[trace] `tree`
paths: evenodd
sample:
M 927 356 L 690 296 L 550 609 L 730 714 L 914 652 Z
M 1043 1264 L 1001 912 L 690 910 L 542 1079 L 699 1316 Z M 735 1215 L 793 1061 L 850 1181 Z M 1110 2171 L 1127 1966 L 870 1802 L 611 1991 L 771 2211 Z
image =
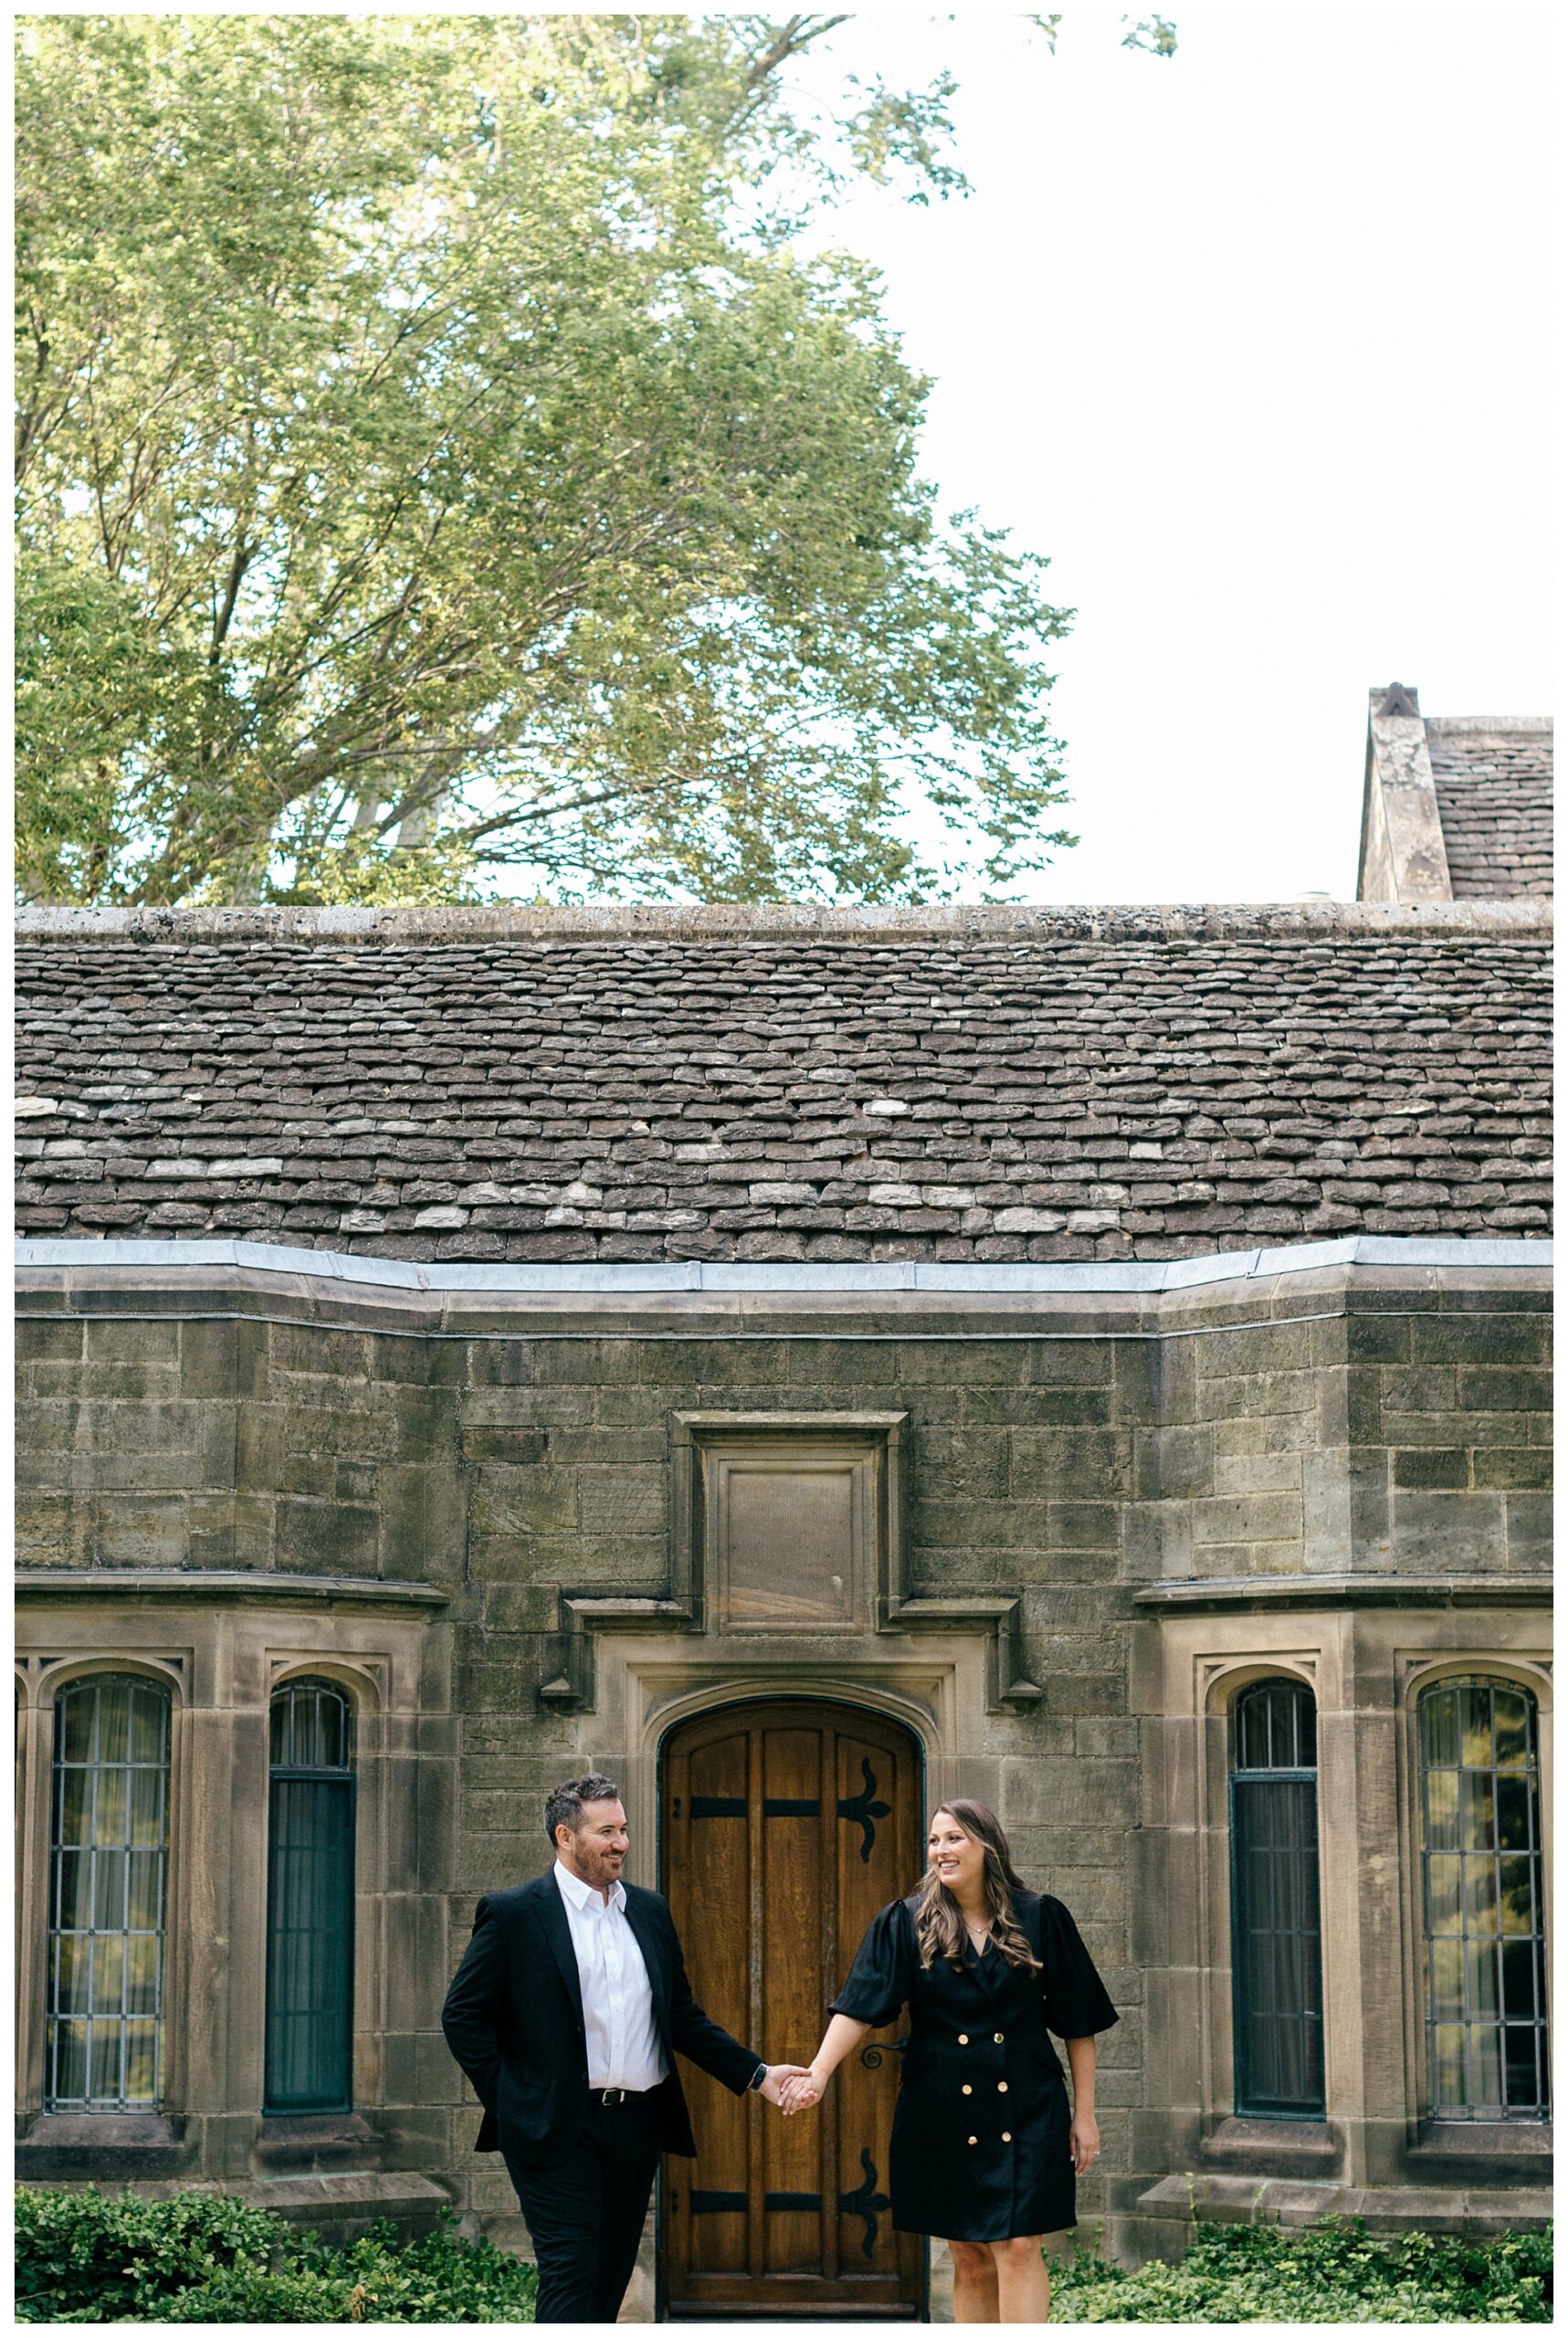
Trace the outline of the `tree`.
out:
M 971 858 L 994 890 L 1073 840 L 1047 823 L 1064 793 L 1047 717 L 1047 652 L 1068 620 L 1043 597 L 1044 562 L 965 515 L 941 516 L 915 456 L 925 392 L 879 312 L 876 277 L 847 256 L 803 262 L 790 236 L 847 174 L 901 174 L 916 200 L 963 184 L 945 151 L 951 90 L 857 89 L 831 124 L 793 103 L 785 69 L 843 18 L 142 16 L 24 19 L 17 71 L 18 859 L 26 898 L 111 902 L 476 899 L 510 869 L 545 893 L 922 899 Z M 952 857 L 927 866 L 899 834 L 900 808 L 923 795 L 953 835 Z

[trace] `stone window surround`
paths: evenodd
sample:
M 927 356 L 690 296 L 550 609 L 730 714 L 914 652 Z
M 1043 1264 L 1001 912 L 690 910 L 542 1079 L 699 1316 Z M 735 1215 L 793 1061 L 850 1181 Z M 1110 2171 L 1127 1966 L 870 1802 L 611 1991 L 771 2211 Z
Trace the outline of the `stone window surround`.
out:
M 374 2153 L 380 2033 L 392 2026 L 381 1937 L 389 1892 L 401 1865 L 393 1836 L 405 1820 L 384 1775 L 392 1739 L 420 1710 L 422 1646 L 432 1608 L 445 1600 L 421 1586 L 185 1578 L 175 1584 L 98 1574 L 26 1588 L 16 1631 L 19 1735 L 16 1921 L 17 1991 L 16 2092 L 19 2140 L 41 2177 L 69 2174 L 68 2155 L 81 2151 L 84 2175 L 217 2174 L 209 2151 L 193 2151 L 190 2129 L 205 2115 L 231 2130 L 222 2155 L 248 2159 L 250 2146 L 271 2169 L 315 2163 L 324 2144 Z M 163 2100 L 155 2113 L 55 2113 L 43 2109 L 50 1785 L 57 1691 L 68 1682 L 102 1670 L 154 1679 L 171 1692 L 170 1803 Z M 305 1673 L 335 1680 L 353 1700 L 356 1751 L 354 2112 L 339 2120 L 298 2122 L 262 2114 L 267 1894 L 253 1880 L 266 1875 L 268 1718 L 274 1689 Z M 254 2021 L 231 2025 L 231 2006 L 254 2006 Z
M 1421 1758 L 1418 1708 L 1422 1692 L 1446 1680 L 1482 1676 L 1527 1689 L 1536 1701 L 1539 1811 L 1542 1839 L 1542 1898 L 1548 1934 L 1545 1975 L 1548 2053 L 1552 2031 L 1551 1935 L 1555 1922 L 1552 1900 L 1552 1709 L 1551 1661 L 1531 1662 L 1518 1654 L 1479 1649 L 1430 1661 L 1423 1653 L 1403 1651 L 1402 1708 L 1398 1741 L 1402 1761 L 1400 1857 L 1406 1911 L 1406 2059 L 1415 2150 L 1466 2153 L 1466 2130 L 1480 2134 L 1489 2154 L 1531 2154 L 1553 2122 L 1524 2119 L 1481 2122 L 1442 2119 L 1433 2114 L 1426 2030 L 1426 1915 L 1421 1880 Z
M 1152 1824 L 1192 1832 L 1196 1857 L 1195 1975 L 1172 1974 L 1175 1987 L 1196 1981 L 1190 2014 L 1200 2038 L 1200 2155 L 1209 2166 L 1305 2175 L 1339 2167 L 1347 2151 L 1347 2127 L 1395 2111 L 1395 2102 L 1369 2101 L 1367 2040 L 1384 2017 L 1399 2043 L 1396 2105 L 1411 2180 L 1431 2180 L 1432 2164 L 1451 2156 L 1517 2159 L 1522 2182 L 1550 2146 L 1550 2123 L 1521 2121 L 1478 2126 L 1430 2119 L 1426 2069 L 1424 1925 L 1420 1901 L 1417 1701 L 1423 1689 L 1446 1677 L 1479 1672 L 1520 1682 L 1537 1697 L 1546 1901 L 1550 1908 L 1552 1681 L 1545 1613 L 1508 1607 L 1456 1617 L 1433 1583 L 1431 1608 L 1393 1604 L 1380 1618 L 1369 1606 L 1269 1612 L 1265 1599 L 1237 1613 L 1165 1612 L 1157 1665 L 1172 1735 Z M 1319 1843 L 1323 1963 L 1325 2122 L 1237 2117 L 1234 2108 L 1227 1778 L 1230 1705 L 1240 1689 L 1268 1676 L 1297 1678 L 1313 1690 L 1319 1711 Z M 1397 1877 L 1386 1908 L 1397 1937 L 1398 2004 L 1376 2008 L 1373 1941 L 1354 1920 L 1381 1863 L 1376 1842 L 1394 1843 Z M 1393 1764 L 1384 1794 L 1358 1752 L 1356 1696 L 1364 1710 L 1369 1653 L 1391 1731 Z M 1366 1808 L 1370 1796 L 1384 1801 L 1382 1816 Z M 1369 1627 L 1383 1648 L 1368 1649 Z

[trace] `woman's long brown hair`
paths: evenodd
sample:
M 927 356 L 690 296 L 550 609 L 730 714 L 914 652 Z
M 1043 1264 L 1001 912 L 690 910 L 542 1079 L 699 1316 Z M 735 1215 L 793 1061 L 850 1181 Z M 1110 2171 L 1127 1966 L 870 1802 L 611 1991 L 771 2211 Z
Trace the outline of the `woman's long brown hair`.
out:
M 990 1939 L 1008 1963 L 1030 1970 L 1042 1969 L 1017 1920 L 1014 1896 L 1026 1889 L 1013 1864 L 1007 1839 L 997 1817 L 987 1806 L 965 1797 L 942 1804 L 932 1821 L 944 1812 L 954 1819 L 963 1833 L 980 1844 L 984 1854 L 982 1888 L 988 1918 Z M 934 1867 L 927 1866 L 915 1918 L 921 1968 L 926 1970 L 939 1954 L 957 1969 L 962 1967 L 967 1933 L 959 1903 Z

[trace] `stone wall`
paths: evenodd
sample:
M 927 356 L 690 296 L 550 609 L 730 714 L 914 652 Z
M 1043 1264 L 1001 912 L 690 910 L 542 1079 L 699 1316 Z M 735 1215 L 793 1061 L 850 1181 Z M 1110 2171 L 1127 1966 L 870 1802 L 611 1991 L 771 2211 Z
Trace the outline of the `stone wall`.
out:
M 501 2171 L 470 2155 L 476 2116 L 439 2038 L 438 2006 L 480 1890 L 542 1869 L 541 1796 L 564 1770 L 640 1761 L 590 1627 L 576 1674 L 563 1594 L 611 1598 L 625 1631 L 658 1627 L 674 1660 L 700 1653 L 691 1627 L 651 1612 L 673 1589 L 671 1423 L 679 1413 L 902 1413 L 903 1594 L 910 1599 L 1017 1601 L 1014 1658 L 1038 1700 L 985 1692 L 980 1658 L 930 1710 L 939 1778 L 996 1801 L 1023 1866 L 1073 1906 L 1123 2014 L 1102 2055 L 1103 2170 L 1083 2187 L 1084 2214 L 1129 2217 L 1162 2165 L 1171 2039 L 1144 2038 L 1149 1879 L 1135 1862 L 1163 1708 L 1134 1642 L 1163 1631 L 1158 1601 L 1231 1591 L 1240 1607 L 1303 1581 L 1328 1612 L 1375 1596 L 1441 1617 L 1455 1599 L 1540 1595 L 1544 1578 L 1548 1393 L 1544 1274 L 1525 1267 L 1310 1267 L 1173 1291 L 436 1292 L 216 1267 L 115 1269 L 111 1263 L 24 1270 L 19 1329 L 18 1543 L 35 1759 L 44 1760 L 49 1667 L 92 1653 L 190 1649 L 189 1694 L 208 1735 L 258 1764 L 268 1651 L 283 1647 L 375 1669 L 390 1736 L 415 1763 L 419 1821 L 362 1848 L 362 1887 L 399 1979 L 363 2029 L 363 2117 L 376 2168 L 435 2177 L 505 2237 L 518 2231 Z M 251 2049 L 239 2042 L 203 2069 L 201 2113 L 184 2120 L 174 2172 L 258 2180 L 268 2167 Z M 937 1643 L 895 1620 L 848 1648 L 728 1639 L 725 1675 L 768 1682 L 839 1664 L 846 1686 Z M 24 2127 L 37 2111 L 37 1997 L 22 2038 Z M 212 1624 L 217 1610 L 247 1619 L 248 1671 Z M 257 1922 L 253 1870 L 232 1880 L 237 1928 Z M 40 1844 L 35 1826 L 23 1914 L 37 1926 Z M 637 1851 L 640 1880 L 656 1877 L 650 1827 Z

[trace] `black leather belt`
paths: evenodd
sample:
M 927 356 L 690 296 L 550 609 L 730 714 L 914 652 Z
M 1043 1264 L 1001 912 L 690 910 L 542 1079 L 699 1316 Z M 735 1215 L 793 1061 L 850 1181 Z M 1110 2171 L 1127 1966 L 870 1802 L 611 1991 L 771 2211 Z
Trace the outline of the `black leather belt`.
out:
M 640 2101 L 643 2098 L 643 2091 L 621 2088 L 589 2088 L 588 2092 L 590 2101 L 602 2107 L 617 2107 L 630 2102 Z

